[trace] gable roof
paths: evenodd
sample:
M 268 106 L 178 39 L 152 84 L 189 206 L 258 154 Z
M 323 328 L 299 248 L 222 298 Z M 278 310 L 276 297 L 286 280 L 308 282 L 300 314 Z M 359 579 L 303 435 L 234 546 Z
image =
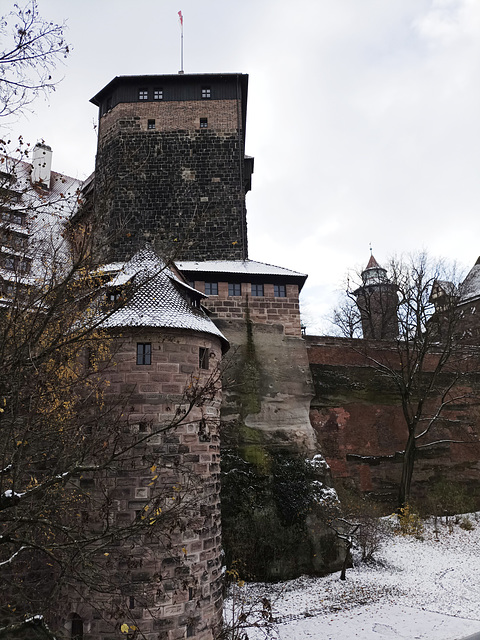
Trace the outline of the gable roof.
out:
M 298 283 L 300 290 L 307 279 L 307 275 L 299 272 L 265 263 L 246 259 L 248 260 L 222 260 L 200 261 L 179 261 L 175 264 L 183 272 L 190 272 L 220 274 L 230 274 L 251 276 L 256 275 L 273 276 L 277 279 L 281 277 Z
M 460 292 L 460 304 L 471 300 L 480 297 L 480 256 L 475 264 L 467 275 L 465 279 L 461 284 L 459 288 Z

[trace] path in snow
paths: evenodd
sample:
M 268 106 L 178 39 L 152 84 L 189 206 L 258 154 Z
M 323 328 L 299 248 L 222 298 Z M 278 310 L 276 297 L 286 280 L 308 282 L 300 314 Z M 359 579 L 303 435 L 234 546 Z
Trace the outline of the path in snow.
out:
M 319 616 L 314 618 L 299 620 L 289 625 L 279 625 L 277 637 L 281 640 L 301 640 L 309 638 L 315 638 L 319 640 L 347 640 L 354 638 L 361 640 L 392 640 L 397 639 L 448 640 L 459 639 L 480 629 L 480 622 L 444 615 L 401 605 L 388 604 L 384 605 L 375 605 L 363 606 L 332 616 Z
M 378 557 L 382 563 L 372 567 L 360 564 L 347 572 L 347 581 L 339 581 L 339 573 L 321 578 L 303 577 L 287 582 L 270 585 L 249 585 L 245 594 L 253 603 L 264 593 L 272 602 L 277 628 L 268 632 L 268 639 L 301 640 L 306 637 L 321 640 L 347 640 L 352 637 L 361 640 L 425 639 L 438 640 L 456 640 L 480 631 L 480 514 L 477 514 L 474 531 L 466 531 L 456 525 L 451 533 L 447 526 L 441 526 L 438 541 L 431 524 L 426 526 L 423 541 L 412 537 L 390 536 Z M 248 630 L 248 636 L 253 640 L 266 637 L 262 632 Z

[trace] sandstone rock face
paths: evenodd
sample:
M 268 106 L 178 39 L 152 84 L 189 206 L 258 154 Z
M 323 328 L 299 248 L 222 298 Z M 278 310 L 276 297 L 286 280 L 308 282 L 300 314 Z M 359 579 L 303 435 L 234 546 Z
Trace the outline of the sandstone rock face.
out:
M 309 370 L 306 347 L 303 339 L 284 335 L 283 325 L 269 325 L 252 323 L 249 331 L 245 321 L 234 321 L 216 320 L 216 324 L 228 338 L 232 346 L 232 376 L 235 381 L 231 388 L 226 388 L 222 411 L 224 420 L 235 420 L 247 427 L 261 432 L 263 441 L 271 447 L 310 454 L 317 452 L 314 432 L 309 421 L 309 410 L 313 389 Z
M 239 561 L 254 578 L 262 580 L 288 579 L 305 573 L 320 574 L 337 569 L 341 563 L 343 551 L 326 523 L 328 519 L 325 508 L 331 485 L 330 470 L 322 458 L 309 417 L 312 387 L 304 338 L 285 335 L 284 325 L 251 322 L 246 306 L 244 320 L 215 319 L 216 324 L 231 343 L 231 356 L 224 375 L 224 399 L 222 405 L 222 525 L 227 562 Z M 244 539 L 252 542 L 245 546 Z
M 402 452 L 406 444 L 407 430 L 398 392 L 392 381 L 373 367 L 363 354 L 366 347 L 363 341 L 340 338 L 308 336 L 307 341 L 309 358 L 315 390 L 310 416 L 319 446 L 331 468 L 333 477 L 383 500 L 396 501 L 401 473 Z M 424 449 L 418 449 L 413 481 L 413 497 L 420 500 L 428 499 L 432 484 L 444 478 L 467 487 L 470 495 L 480 501 L 480 441 L 477 428 L 480 416 L 479 402 L 480 380 L 476 371 L 466 372 L 461 385 L 456 388 L 457 400 L 446 407 L 426 442 L 438 443 Z M 385 343 L 377 342 L 366 348 L 381 350 L 389 348 Z M 426 404 L 427 409 L 437 406 L 439 398 L 431 397 Z

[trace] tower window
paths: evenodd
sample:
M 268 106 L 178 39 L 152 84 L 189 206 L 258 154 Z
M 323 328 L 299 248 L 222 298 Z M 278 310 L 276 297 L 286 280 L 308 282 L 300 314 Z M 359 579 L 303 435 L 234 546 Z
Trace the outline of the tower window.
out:
M 286 297 L 286 286 L 284 285 L 274 285 L 274 296 L 277 297 Z
M 153 99 L 156 100 L 163 100 L 163 89 L 159 88 L 155 89 L 154 90 L 153 95 Z
M 228 286 L 228 295 L 231 296 L 240 296 L 241 294 L 241 284 L 239 283 L 229 283 Z
M 264 296 L 264 288 L 263 284 L 252 284 L 251 287 L 251 292 L 252 296 Z
M 204 369 L 205 370 L 209 369 L 209 349 L 207 348 L 200 347 L 199 350 L 199 365 L 200 369 Z
M 155 119 L 149 119 L 147 124 L 147 128 L 150 130 L 155 130 L 156 126 L 155 125 Z
M 82 640 L 84 636 L 83 635 L 83 620 L 78 614 L 74 613 L 72 616 L 71 625 L 71 640 Z
M 148 89 L 139 89 L 138 94 L 138 100 L 148 100 Z
M 218 295 L 218 283 L 216 282 L 205 282 L 205 294 L 208 295 Z
M 200 118 L 200 128 L 208 128 L 208 120 L 205 116 L 205 118 Z
M 137 356 L 136 365 L 151 365 L 151 343 L 137 343 Z
M 202 99 L 210 99 L 211 97 L 211 88 L 209 87 L 202 87 L 201 91 L 201 95 Z
M 129 596 L 129 609 L 134 609 L 135 607 L 135 600 L 134 596 Z

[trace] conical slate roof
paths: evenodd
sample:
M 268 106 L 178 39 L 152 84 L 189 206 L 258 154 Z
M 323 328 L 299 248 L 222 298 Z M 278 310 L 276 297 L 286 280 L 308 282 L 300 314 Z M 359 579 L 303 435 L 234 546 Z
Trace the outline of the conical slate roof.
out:
M 116 273 L 108 286 L 115 288 L 126 287 L 127 302 L 102 323 L 105 328 L 138 327 L 167 328 L 185 329 L 215 335 L 221 339 L 224 349 L 228 348 L 228 342 L 221 332 L 200 307 L 191 304 L 206 296 L 190 287 L 180 280 L 149 247 L 138 251 L 127 263 L 108 266 L 103 271 Z
M 382 268 L 378 263 L 374 257 L 372 253 L 369 260 L 369 261 L 366 267 L 367 270 L 375 268 L 376 269 L 380 269 Z
M 364 284 L 383 284 L 387 282 L 387 271 L 382 267 L 378 264 L 372 253 L 366 267 L 361 273 L 362 279 Z

